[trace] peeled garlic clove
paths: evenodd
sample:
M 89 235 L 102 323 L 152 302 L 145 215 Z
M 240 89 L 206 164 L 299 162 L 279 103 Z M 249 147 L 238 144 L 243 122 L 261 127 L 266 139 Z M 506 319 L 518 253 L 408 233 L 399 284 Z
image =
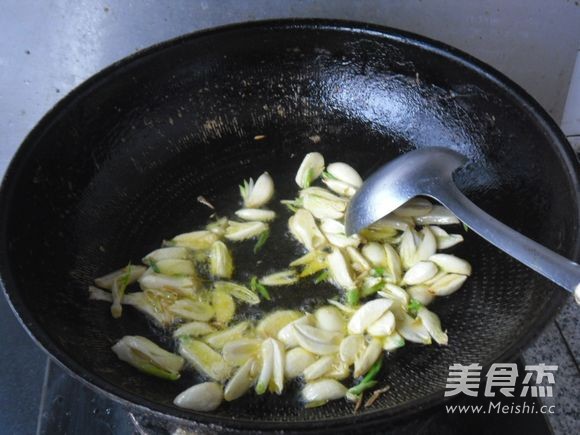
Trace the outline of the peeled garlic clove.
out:
M 256 385 L 255 390 L 258 395 L 264 394 L 268 388 L 273 371 L 274 365 L 274 351 L 273 344 L 271 339 L 267 339 L 262 342 L 261 349 L 261 353 L 262 365 Z
M 277 339 L 286 345 L 287 348 L 298 346 L 298 341 L 295 335 L 294 325 L 299 324 L 304 324 L 312 326 L 315 319 L 313 315 L 307 314 L 300 318 L 289 323 L 280 329 L 277 335 Z
M 348 389 L 339 382 L 333 379 L 322 379 L 306 384 L 302 391 L 302 397 L 304 401 L 308 403 L 315 402 L 322 402 L 344 398 Z
M 235 213 L 238 217 L 246 221 L 257 221 L 268 222 L 274 220 L 276 216 L 275 212 L 270 210 L 245 208 L 237 211 Z
M 262 284 L 268 286 L 283 286 L 295 284 L 299 279 L 297 272 L 293 270 L 288 269 L 278 272 L 263 277 L 258 281 Z
M 431 231 L 429 227 L 425 227 L 420 231 L 421 236 L 421 240 L 417 248 L 416 261 L 424 261 L 428 259 L 436 253 L 437 246 L 437 242 L 435 237 Z
M 280 395 L 282 393 L 284 385 L 285 363 L 285 350 L 283 345 L 278 340 L 271 338 L 266 340 L 271 340 L 272 344 L 273 354 L 273 364 L 272 375 L 270 383 L 270 390 L 276 394 Z
M 318 355 L 323 355 L 332 354 L 338 351 L 339 347 L 338 344 L 341 338 L 341 334 L 335 332 L 327 331 L 307 325 L 296 324 L 294 326 L 296 338 L 300 346 L 309 351 Z
M 229 224 L 226 230 L 225 234 L 225 238 L 232 241 L 241 241 L 249 239 L 255 237 L 259 235 L 268 229 L 268 225 L 263 222 L 243 222 L 229 221 Z
M 293 216 L 289 218 L 288 225 L 291 232 L 296 239 L 306 247 L 309 251 L 313 251 L 326 243 L 326 240 L 324 236 L 317 226 L 312 214 L 308 211 L 300 208 Z
M 395 324 L 396 322 L 395 317 L 392 312 L 388 311 L 380 318 L 370 325 L 367 329 L 368 334 L 374 337 L 382 337 L 390 335 L 395 329 Z
M 387 283 L 382 290 L 378 292 L 378 296 L 379 295 L 388 299 L 399 302 L 400 304 L 404 306 L 408 305 L 409 301 L 409 295 L 405 290 L 400 287 L 390 283 Z
M 226 245 L 221 241 L 216 241 L 211 245 L 209 256 L 209 269 L 210 273 L 213 277 L 230 279 L 232 277 L 233 271 L 233 259 Z
M 346 232 L 344 224 L 336 220 L 327 218 L 321 220 L 320 228 L 324 233 L 337 234 L 345 234 Z
M 437 240 L 437 249 L 442 250 L 447 249 L 460 243 L 464 241 L 463 235 L 457 234 L 449 234 L 441 228 L 436 226 L 431 226 L 430 228 Z
M 215 291 L 223 291 L 229 294 L 235 298 L 251 305 L 260 304 L 260 299 L 258 295 L 247 287 L 232 282 L 222 281 L 214 281 L 214 287 Z
M 350 335 L 346 337 L 341 341 L 339 350 L 339 354 L 340 358 L 343 362 L 349 366 L 353 364 L 356 358 L 361 354 L 364 349 L 365 341 L 363 335 L 357 334 L 355 335 Z
M 448 337 L 446 333 L 442 330 L 441 323 L 439 318 L 436 314 L 424 307 L 421 307 L 417 312 L 417 318 L 421 320 L 422 324 L 436 342 L 441 345 L 446 345 L 448 342 Z
M 244 206 L 247 208 L 258 208 L 270 201 L 274 193 L 274 184 L 272 179 L 268 172 L 264 172 L 254 183 L 252 179 L 248 182 L 244 182 L 244 186 L 240 186 L 240 192 L 244 201 Z
M 223 291 L 213 291 L 211 297 L 212 301 L 212 305 L 214 309 L 215 313 L 215 320 L 220 323 L 226 325 L 231 321 L 235 314 L 236 306 L 232 296 L 228 293 Z
M 225 361 L 222 356 L 205 343 L 197 340 L 187 339 L 181 339 L 179 347 L 179 353 L 199 372 L 217 381 L 223 381 L 229 377 L 231 371 L 231 367 Z
M 267 338 L 269 337 L 276 338 L 280 330 L 290 323 L 304 316 L 301 312 L 292 310 L 280 310 L 272 313 L 263 318 L 258 324 L 256 328 L 257 334 L 261 337 Z
M 363 246 L 361 250 L 363 256 L 370 262 L 373 267 L 378 267 L 383 268 L 387 267 L 387 254 L 383 246 L 376 242 L 371 242 Z
M 363 180 L 357 171 L 349 165 L 345 163 L 341 162 L 336 162 L 329 165 L 326 170 L 331 176 L 356 188 L 360 188 L 363 184 Z
M 209 249 L 213 243 L 217 240 L 219 236 L 212 232 L 205 230 L 195 231 L 178 235 L 173 238 L 172 241 L 176 246 L 189 248 L 195 250 L 200 250 Z
M 206 225 L 205 229 L 215 234 L 219 237 L 222 237 L 228 224 L 228 220 L 225 216 L 221 218 L 217 218 L 213 221 Z
M 225 386 L 224 393 L 224 399 L 227 401 L 233 401 L 244 395 L 251 387 L 254 380 L 254 376 L 252 376 L 252 367 L 257 362 L 253 358 L 247 360 L 235 373 Z
M 240 339 L 249 327 L 249 322 L 245 321 L 239 323 L 233 327 L 217 332 L 212 333 L 204 337 L 204 341 L 208 344 L 213 348 L 217 350 L 221 350 L 227 343 Z
M 350 334 L 363 334 L 368 327 L 382 316 L 392 305 L 392 301 L 388 299 L 376 299 L 363 304 L 354 314 L 348 324 L 348 330 Z
M 300 347 L 295 348 L 290 350 L 286 353 L 285 374 L 286 378 L 291 379 L 301 376 L 305 369 L 315 362 L 317 358 L 314 354 Z
M 420 261 L 410 268 L 405 274 L 403 278 L 403 282 L 407 285 L 415 285 L 420 284 L 430 279 L 436 275 L 438 270 L 436 265 L 430 261 Z
M 330 370 L 325 373 L 324 377 L 339 380 L 343 380 L 349 377 L 351 373 L 350 370 L 349 365 L 341 361 L 334 358 L 334 363 Z
M 324 169 L 325 162 L 323 156 L 317 152 L 313 152 L 307 154 L 304 158 L 299 168 L 295 178 L 297 185 L 301 188 L 307 187 L 321 175 Z
M 381 355 L 383 345 L 381 341 L 376 338 L 372 338 L 368 345 L 362 354 L 355 360 L 354 367 L 354 377 L 364 376 L 368 371 Z
M 328 270 L 333 281 L 337 286 L 345 290 L 350 290 L 356 287 L 345 258 L 339 249 L 334 249 L 327 257 Z
M 163 349 L 145 337 L 137 336 L 125 336 L 114 345 L 112 349 L 119 359 L 128 363 L 142 372 L 155 376 L 170 380 L 176 380 L 180 377 L 179 373 L 184 364 L 183 358 L 167 351 Z
M 410 268 L 419 261 L 417 258 L 417 252 L 418 246 L 420 242 L 418 235 L 413 229 L 409 228 L 403 233 L 399 247 L 399 254 L 403 268 L 406 269 Z
M 413 217 L 424 216 L 430 213 L 434 205 L 429 200 L 422 198 L 413 198 L 397 209 L 392 213 L 402 217 Z
M 434 300 L 434 296 L 429 290 L 427 286 L 423 285 L 417 285 L 408 288 L 407 291 L 410 297 L 418 301 L 423 305 L 428 305 Z
M 382 218 L 378 221 L 372 224 L 369 228 L 376 230 L 395 229 L 400 231 L 404 231 L 408 229 L 414 227 L 414 223 L 413 219 L 394 215 L 390 214 Z
M 387 261 L 386 268 L 390 275 L 392 276 L 395 283 L 399 283 L 401 279 L 402 275 L 402 266 L 401 261 L 399 255 L 393 247 L 387 243 L 382 245 L 386 253 Z
M 154 273 L 149 273 L 144 275 L 139 279 L 139 283 L 142 289 L 150 289 L 169 290 L 184 296 L 193 296 L 196 291 L 201 288 L 201 284 L 197 278 L 192 276 L 190 277 L 175 277 Z
M 446 274 L 432 283 L 428 285 L 429 292 L 437 296 L 447 296 L 459 290 L 468 277 L 466 275 L 452 274 Z
M 206 322 L 213 318 L 215 312 L 210 304 L 200 301 L 196 301 L 189 299 L 180 299 L 175 302 L 169 307 L 169 311 L 176 316 L 182 319 Z
M 94 280 L 96 286 L 100 288 L 111 290 L 112 289 L 114 282 L 123 277 L 128 277 L 127 285 L 132 283 L 138 280 L 146 272 L 146 268 L 142 266 L 130 265 L 130 270 L 127 270 L 127 267 L 120 269 L 98 278 Z
M 177 247 L 170 247 L 162 248 L 155 250 L 148 254 L 142 259 L 143 263 L 150 265 L 151 261 L 156 262 L 167 259 L 189 259 L 189 252 L 187 248 L 183 247 L 175 246 Z
M 179 407 L 196 411 L 208 412 L 217 409 L 222 402 L 223 398 L 223 392 L 222 387 L 220 384 L 213 382 L 205 382 L 191 387 L 179 394 L 174 400 L 174 404 Z
M 346 247 L 346 252 L 351 262 L 351 265 L 354 270 L 359 273 L 370 270 L 371 267 L 369 263 L 361 253 L 355 248 L 351 246 Z
M 454 214 L 446 208 L 440 205 L 434 205 L 430 212 L 427 215 L 414 217 L 416 224 L 421 225 L 445 225 L 456 224 L 461 223 Z
M 321 329 L 328 331 L 332 331 L 342 333 L 344 333 L 346 329 L 346 323 L 343 315 L 336 307 L 330 306 L 324 306 L 315 311 L 314 315 L 316 319 L 316 326 Z
M 196 271 L 193 264 L 190 260 L 182 259 L 163 259 L 155 263 L 155 267 L 159 273 L 170 276 L 175 275 L 180 275 L 193 276 L 197 275 Z
M 335 179 L 327 178 L 323 178 L 323 182 L 329 189 L 338 194 L 342 196 L 351 197 L 356 193 L 357 189 L 351 185 L 345 182 Z
M 471 265 L 466 261 L 455 256 L 448 254 L 436 254 L 429 257 L 429 260 L 436 264 L 444 271 L 450 273 L 464 275 L 469 276 L 471 273 Z
M 323 356 L 316 361 L 305 369 L 303 374 L 304 378 L 307 382 L 317 379 L 323 376 L 327 372 L 331 369 L 334 363 L 334 356 Z
M 417 343 L 426 344 L 431 344 L 431 336 L 419 318 L 415 319 L 405 313 L 399 313 L 397 319 L 397 332 L 406 340 Z
M 360 244 L 360 238 L 356 235 L 351 236 L 347 236 L 343 234 L 326 234 L 326 237 L 330 244 L 337 248 L 356 247 Z
M 173 338 L 186 337 L 198 337 L 209 334 L 217 330 L 212 326 L 207 323 L 198 321 L 194 321 L 185 324 L 180 327 L 173 332 Z
M 262 340 L 250 338 L 243 338 L 236 340 L 227 342 L 223 347 L 222 354 L 225 361 L 229 364 L 236 366 L 243 364 L 255 356 L 260 350 Z
M 399 348 L 404 346 L 405 345 L 405 341 L 401 335 L 395 331 L 393 333 L 388 336 L 383 338 L 383 350 L 388 351 L 392 351 Z
M 304 208 L 312 213 L 312 215 L 319 219 L 327 218 L 336 219 L 340 219 L 344 216 L 344 212 L 346 208 L 346 201 L 341 198 L 337 197 L 330 199 L 324 196 L 312 193 L 310 194 L 301 194 L 302 202 Z

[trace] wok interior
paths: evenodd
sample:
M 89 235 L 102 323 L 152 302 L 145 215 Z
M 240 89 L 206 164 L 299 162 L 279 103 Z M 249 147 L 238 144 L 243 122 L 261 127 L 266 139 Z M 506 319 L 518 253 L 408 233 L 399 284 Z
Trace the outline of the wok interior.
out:
M 110 318 L 108 304 L 88 301 L 87 287 L 94 277 L 135 261 L 175 234 L 196 229 L 206 222 L 210 211 L 195 200 L 199 194 L 209 199 L 226 216 L 238 207 L 237 183 L 268 169 L 277 185 L 276 201 L 296 195 L 293 175 L 305 153 L 317 150 L 329 161 L 348 161 L 364 175 L 410 148 L 437 145 L 449 146 L 469 156 L 477 164 L 458 174 L 457 183 L 478 205 L 516 229 L 564 255 L 572 252 L 577 231 L 576 198 L 552 133 L 530 112 L 519 107 L 515 95 L 468 66 L 426 45 L 377 33 L 308 25 L 299 30 L 290 26 L 251 26 L 187 38 L 152 51 L 99 76 L 58 106 L 28 138 L 25 150 L 11 169 L 6 187 L 4 248 L 9 256 L 3 274 L 11 298 L 53 342 L 59 358 L 76 363 L 89 371 L 84 375 L 117 394 L 175 416 L 236 424 L 319 422 L 352 418 L 352 404 L 340 400 L 316 409 L 305 410 L 291 391 L 279 397 L 249 395 L 204 417 L 172 407 L 172 398 L 197 380 L 192 373 L 173 383 L 148 377 L 116 359 L 109 347 L 123 335 L 146 335 L 171 348 L 172 342 L 159 335 L 140 314 L 127 307 L 120 321 Z M 409 344 L 386 358 L 379 380 L 392 388 L 370 408 L 359 411 L 358 419 L 413 410 L 422 399 L 442 391 L 451 363 L 488 363 L 517 350 L 528 333 L 541 327 L 563 298 L 563 293 L 468 231 L 464 245 L 453 251 L 473 264 L 474 273 L 459 292 L 432 305 L 451 337 L 446 347 Z M 275 290 L 277 301 L 263 308 L 313 305 L 336 291 L 330 287 L 319 289 L 306 280 L 295 288 Z M 299 250 L 290 240 L 287 247 L 267 245 L 262 254 L 272 269 L 285 267 Z M 254 267 L 254 257 L 236 258 L 238 270 Z M 289 213 L 278 207 L 277 224 L 282 232 Z

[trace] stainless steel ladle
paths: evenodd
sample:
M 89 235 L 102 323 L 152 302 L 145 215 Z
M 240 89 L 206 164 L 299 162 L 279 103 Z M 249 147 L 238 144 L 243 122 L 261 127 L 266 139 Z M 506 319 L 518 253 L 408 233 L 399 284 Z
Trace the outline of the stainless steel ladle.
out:
M 510 228 L 489 215 L 466 198 L 456 186 L 452 177 L 453 172 L 465 164 L 468 159 L 456 152 L 445 148 L 431 147 L 412 151 L 397 158 L 382 167 L 367 179 L 351 200 L 346 213 L 346 230 L 348 234 L 357 233 L 417 196 L 425 196 L 434 198 L 450 210 L 471 229 L 489 242 L 519 261 L 574 294 L 576 302 L 580 305 L 580 265 L 557 254 Z

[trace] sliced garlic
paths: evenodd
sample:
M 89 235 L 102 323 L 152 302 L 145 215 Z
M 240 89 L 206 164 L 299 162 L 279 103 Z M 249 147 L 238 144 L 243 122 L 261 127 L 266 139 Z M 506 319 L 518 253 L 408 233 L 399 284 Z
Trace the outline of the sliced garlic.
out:
M 205 302 L 188 299 L 180 299 L 175 302 L 169 307 L 169 311 L 177 317 L 182 319 L 206 322 L 214 317 L 215 312 L 211 305 Z
M 297 185 L 301 188 L 307 187 L 321 175 L 324 169 L 325 164 L 323 156 L 317 152 L 313 152 L 307 154 L 304 158 L 299 168 L 295 178 Z
M 351 246 L 346 246 L 346 252 L 351 262 L 352 269 L 360 273 L 367 271 L 371 269 L 371 267 L 369 263 L 361 253 L 355 248 Z
M 300 318 L 289 323 L 280 329 L 277 335 L 277 339 L 283 343 L 284 343 L 287 348 L 291 348 L 297 346 L 299 344 L 295 334 L 294 325 L 299 324 L 303 324 L 313 326 L 315 320 L 314 316 L 310 314 L 306 314 Z
M 278 395 L 282 394 L 283 389 L 284 385 L 285 363 L 285 350 L 283 345 L 277 340 L 272 338 L 268 338 L 272 342 L 273 358 L 273 364 L 272 375 L 270 383 L 270 390 Z
M 436 254 L 429 257 L 429 260 L 436 264 L 444 271 L 450 273 L 464 275 L 470 276 L 471 272 L 471 265 L 466 261 L 455 256 L 448 254 Z
M 421 320 L 422 324 L 436 342 L 441 345 L 446 345 L 448 342 L 448 337 L 446 333 L 442 330 L 441 323 L 439 318 L 436 314 L 424 307 L 421 307 L 417 312 L 417 318 Z
M 200 250 L 209 249 L 214 242 L 218 240 L 219 236 L 212 232 L 205 230 L 195 231 L 178 235 L 173 238 L 172 241 L 176 246 L 189 248 L 195 250 Z
M 383 245 L 387 258 L 386 267 L 387 271 L 392 277 L 395 284 L 400 282 L 402 277 L 402 266 L 401 261 L 399 255 L 393 247 L 387 243 L 383 244 Z
M 205 343 L 197 340 L 187 339 L 181 339 L 179 347 L 179 353 L 200 373 L 217 381 L 224 381 L 229 377 L 231 370 L 231 366 L 225 362 L 222 356 Z
M 447 296 L 459 290 L 468 277 L 466 275 L 452 274 L 447 274 L 428 285 L 429 292 L 437 296 Z
M 339 249 L 334 249 L 326 258 L 330 275 L 334 283 L 339 287 L 345 290 L 350 290 L 356 287 L 356 286 L 350 272 L 348 264 L 344 256 Z
M 276 216 L 275 212 L 270 210 L 258 209 L 245 208 L 237 211 L 235 213 L 238 217 L 246 221 L 257 221 L 268 222 L 274 220 Z
M 314 354 L 300 347 L 297 347 L 290 350 L 286 353 L 285 372 L 286 378 L 291 379 L 301 376 L 305 369 L 315 362 L 317 358 Z
M 363 256 L 368 260 L 373 267 L 380 268 L 387 268 L 387 254 L 383 246 L 376 242 L 370 242 L 362 247 L 361 251 Z
M 327 372 L 331 369 L 335 362 L 334 356 L 323 356 L 313 363 L 306 368 L 303 373 L 305 381 L 309 382 L 324 376 L 326 372 Z
M 307 210 L 311 212 L 314 217 L 321 219 L 325 218 L 336 219 L 341 219 L 344 215 L 347 203 L 345 199 L 339 197 L 323 189 L 315 187 L 311 187 L 300 192 L 300 197 L 302 200 L 302 206 Z
M 426 344 L 431 344 L 431 336 L 419 318 L 415 319 L 405 313 L 398 313 L 397 318 L 397 332 L 406 340 L 417 343 Z
M 210 273 L 213 277 L 230 279 L 233 274 L 233 259 L 226 245 L 221 241 L 216 241 L 211 245 L 209 256 L 209 269 Z
M 247 208 L 257 208 L 261 207 L 270 201 L 274 193 L 274 184 L 272 179 L 268 172 L 264 172 L 255 182 L 250 178 L 249 182 L 245 181 L 243 186 L 240 186 L 240 192 L 244 202 L 244 206 Z
M 153 251 L 148 254 L 142 259 L 143 263 L 148 264 L 152 263 L 150 261 L 156 262 L 167 259 L 188 259 L 190 255 L 188 249 L 184 247 L 177 246 L 175 247 L 171 247 L 161 248 Z
M 405 345 L 405 340 L 398 332 L 394 331 L 393 333 L 388 336 L 383 338 L 383 350 L 388 351 L 392 351 L 402 347 Z
M 430 213 L 434 205 L 429 200 L 422 198 L 413 198 L 405 203 L 405 204 L 394 211 L 394 214 L 403 217 L 413 217 L 424 216 Z
M 395 329 L 396 322 L 395 317 L 392 312 L 389 311 L 384 314 L 377 320 L 370 325 L 367 329 L 368 334 L 374 337 L 382 337 L 390 335 Z
M 423 283 L 428 280 L 432 278 L 436 275 L 438 270 L 436 265 L 430 261 L 420 261 L 410 268 L 405 274 L 403 278 L 403 282 L 407 285 L 415 285 Z
M 411 227 L 414 227 L 414 223 L 412 219 L 399 216 L 396 216 L 391 214 L 384 217 L 370 226 L 371 229 L 375 230 L 396 229 L 394 230 L 404 231 Z
M 183 296 L 193 296 L 196 291 L 200 289 L 201 284 L 196 277 L 175 277 L 154 273 L 149 273 L 140 277 L 139 282 L 142 289 L 154 289 L 170 291 L 177 293 Z
M 447 249 L 460 243 L 464 241 L 463 235 L 457 234 L 449 234 L 441 228 L 437 226 L 431 226 L 430 228 L 437 240 L 437 249 L 440 250 Z
M 324 377 L 339 380 L 343 380 L 349 377 L 351 373 L 350 370 L 349 365 L 334 357 L 334 363 L 330 370 L 325 373 Z
M 437 242 L 435 237 L 429 227 L 424 227 L 420 233 L 420 238 L 421 240 L 418 246 L 416 260 L 419 261 L 424 261 L 428 259 L 436 253 L 437 247 Z
M 420 242 L 419 237 L 415 230 L 411 228 L 404 231 L 402 237 L 401 242 L 399 246 L 399 254 L 401 261 L 401 263 L 404 269 L 409 269 L 418 261 L 417 256 L 417 252 L 418 246 Z
M 440 205 L 434 205 L 431 211 L 427 215 L 414 217 L 415 222 L 419 225 L 444 225 L 457 224 L 460 222 L 454 214 L 446 208 Z
M 363 334 L 368 327 L 382 316 L 392 305 L 392 301 L 388 299 L 376 299 L 368 302 L 361 306 L 353 315 L 348 324 L 348 330 L 350 334 Z
M 213 348 L 217 350 L 221 350 L 227 343 L 241 339 L 250 326 L 249 322 L 245 321 L 237 324 L 233 327 L 206 335 L 203 340 Z
M 349 366 L 353 364 L 356 358 L 363 352 L 365 347 L 365 343 L 364 336 L 360 334 L 356 334 L 354 335 L 350 335 L 346 337 L 341 341 L 339 350 L 339 354 L 340 358 L 343 362 Z
M 289 218 L 288 225 L 291 232 L 296 239 L 306 247 L 309 251 L 313 251 L 322 246 L 326 243 L 326 239 L 318 227 L 312 215 L 309 211 L 300 208 L 293 216 Z
M 128 278 L 127 285 L 132 283 L 140 279 L 147 269 L 144 266 L 130 265 L 130 269 L 131 270 L 127 271 L 127 267 L 120 269 L 98 278 L 94 280 L 96 286 L 100 288 L 107 289 L 112 289 L 114 282 L 123 277 L 127 276 Z
M 272 313 L 263 318 L 257 325 L 256 330 L 258 336 L 265 338 L 271 337 L 276 338 L 281 329 L 290 323 L 304 316 L 299 311 L 289 310 L 280 310 Z
M 426 306 L 430 304 L 435 298 L 433 294 L 429 290 L 429 288 L 425 285 L 414 285 L 416 286 L 408 287 L 407 291 L 410 297 L 416 300 L 422 304 Z
M 184 324 L 177 329 L 173 333 L 173 338 L 188 337 L 198 337 L 206 335 L 216 331 L 214 327 L 205 322 L 195 321 Z
M 265 276 L 260 278 L 259 282 L 264 285 L 269 286 L 283 286 L 295 284 L 299 279 L 298 274 L 293 270 L 288 269 Z
M 236 340 L 227 342 L 223 347 L 222 352 L 223 357 L 226 362 L 234 366 L 239 366 L 245 363 L 252 358 L 257 355 L 260 350 L 262 340 L 251 338 L 241 338 Z
M 356 193 L 357 189 L 351 185 L 345 182 L 335 179 L 327 178 L 323 178 L 323 182 L 329 189 L 338 194 L 342 196 L 351 197 Z
M 347 388 L 339 382 L 333 379 L 321 379 L 305 385 L 302 391 L 302 398 L 307 403 L 322 403 L 327 401 L 340 399 L 345 397 L 347 390 Z
M 214 281 L 214 287 L 215 291 L 223 291 L 229 294 L 235 298 L 251 305 L 259 304 L 260 300 L 259 296 L 254 292 L 248 288 L 242 285 L 236 283 L 224 281 Z
M 220 384 L 213 382 L 205 382 L 191 387 L 179 394 L 174 400 L 174 404 L 179 407 L 191 410 L 207 412 L 212 411 L 218 408 L 222 402 L 223 398 L 223 390 Z
M 337 162 L 329 164 L 326 170 L 331 176 L 356 188 L 360 188 L 363 184 L 363 180 L 357 171 L 349 165 L 345 163 L 341 162 Z
M 256 237 L 268 229 L 268 225 L 263 222 L 243 222 L 229 221 L 229 224 L 226 230 L 225 234 L 225 238 L 232 241 L 241 241 Z
M 221 217 L 223 218 L 218 218 L 214 221 L 206 225 L 205 229 L 215 234 L 219 237 L 223 236 L 228 225 L 229 220 L 225 217 Z
M 354 366 L 354 377 L 364 376 L 372 366 L 378 359 L 382 352 L 383 344 L 378 338 L 373 338 L 369 343 L 361 355 L 355 359 Z
M 393 284 L 387 283 L 382 290 L 378 292 L 378 295 L 397 302 L 401 305 L 406 306 L 409 302 L 409 295 L 405 290 L 400 287 Z
M 254 381 L 254 377 L 252 374 L 254 364 L 256 364 L 256 360 L 252 358 L 246 361 L 235 373 L 226 384 L 224 391 L 224 399 L 227 401 L 232 401 L 237 399 L 244 395 L 251 387 Z
M 296 338 L 300 346 L 309 351 L 318 355 L 323 355 L 332 354 L 338 351 L 342 334 L 324 330 L 307 325 L 299 324 L 295 324 L 294 327 Z
M 346 323 L 343 315 L 336 307 L 332 306 L 325 306 L 316 310 L 314 314 L 316 321 L 316 327 L 324 330 L 342 333 L 345 333 L 346 329 Z
M 258 379 L 255 388 L 256 393 L 259 395 L 264 394 L 268 388 L 273 373 L 274 367 L 274 354 L 273 339 L 267 339 L 262 342 L 261 347 L 261 356 L 262 364 Z

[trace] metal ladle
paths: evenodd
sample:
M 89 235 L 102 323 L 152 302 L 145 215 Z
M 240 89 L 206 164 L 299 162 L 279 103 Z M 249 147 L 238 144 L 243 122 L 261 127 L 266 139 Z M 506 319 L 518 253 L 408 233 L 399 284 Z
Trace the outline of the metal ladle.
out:
M 573 294 L 577 303 L 580 304 L 580 265 L 555 253 L 503 224 L 482 210 L 465 197 L 455 184 L 452 177 L 453 172 L 465 164 L 468 160 L 459 153 L 445 148 L 431 147 L 408 152 L 383 166 L 367 179 L 351 200 L 347 209 L 345 222 L 347 234 L 357 233 L 393 211 L 416 196 L 426 196 L 435 199 L 449 209 L 471 229 L 490 243 Z

